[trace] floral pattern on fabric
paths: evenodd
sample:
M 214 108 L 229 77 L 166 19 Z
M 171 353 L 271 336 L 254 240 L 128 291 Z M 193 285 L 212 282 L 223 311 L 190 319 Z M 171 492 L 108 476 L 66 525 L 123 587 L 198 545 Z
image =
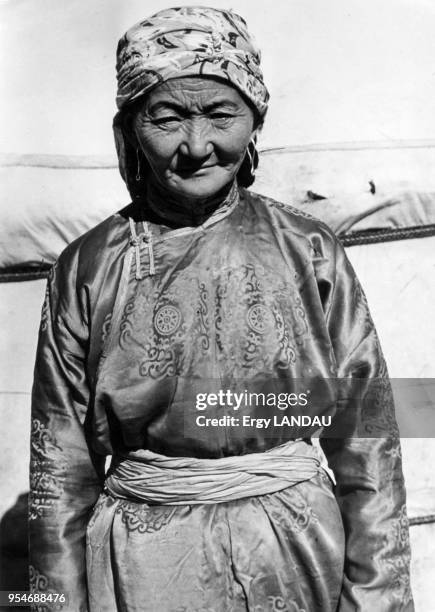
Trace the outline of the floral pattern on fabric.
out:
M 309 503 L 302 496 L 298 494 L 296 490 L 291 508 L 285 515 L 273 496 L 267 497 L 267 509 L 271 517 L 285 530 L 289 533 L 297 534 L 301 534 L 314 524 L 319 522 L 319 520 Z M 264 503 L 262 499 L 260 503 Z
M 103 324 L 102 328 L 101 345 L 103 346 L 105 343 L 107 338 L 110 333 L 111 327 L 112 317 L 112 313 L 108 313 L 105 318 Z
M 30 585 L 31 591 L 46 591 L 48 586 L 48 578 L 44 575 L 39 572 L 34 566 L 30 565 L 29 568 L 30 581 Z
M 119 330 L 119 347 L 124 351 L 130 351 L 133 347 L 142 358 L 139 362 L 140 375 L 158 380 L 169 376 L 190 374 L 196 355 L 201 354 L 205 359 L 217 357 L 224 375 L 243 376 L 255 371 L 271 372 L 275 366 L 284 369 L 295 362 L 308 333 L 308 328 L 304 306 L 295 285 L 279 277 L 272 282 L 265 268 L 250 264 L 221 271 L 219 281 L 206 282 L 190 271 L 181 272 L 177 280 L 168 288 L 152 287 L 149 279 L 143 282 L 124 307 Z M 195 364 L 196 374 L 199 375 L 198 364 Z
M 391 577 L 391 592 L 389 596 L 390 602 L 405 606 L 412 601 L 410 577 L 408 570 L 410 559 L 409 524 L 405 505 L 402 505 L 398 514 L 392 521 L 390 532 L 383 537 L 385 550 L 396 550 L 396 555 L 387 557 L 384 562 Z
M 294 602 L 286 602 L 284 598 L 278 595 L 279 596 L 268 596 L 268 612 L 309 612 L 305 608 L 301 608 Z M 260 608 L 258 608 L 258 612 L 260 612 Z
M 380 369 L 378 377 L 369 380 L 363 401 L 361 419 L 361 430 L 358 435 L 372 437 L 394 437 L 399 439 L 400 435 L 394 412 L 394 400 L 392 388 L 389 379 L 385 361 L 382 356 L 380 365 Z M 400 444 L 398 447 L 400 453 Z
M 116 510 L 116 514 L 120 514 L 123 522 L 129 532 L 136 531 L 140 533 L 152 533 L 160 530 L 165 526 L 169 524 L 176 511 L 176 507 L 166 506 L 147 507 L 145 504 L 137 503 L 131 503 L 121 500 Z
M 29 605 L 31 612 L 51 612 L 61 610 L 65 607 L 61 601 L 59 601 L 59 595 L 65 595 L 59 593 L 54 595 L 54 589 L 50 589 L 48 577 L 36 569 L 33 565 L 29 565 L 29 582 L 30 592 L 40 600 Z
M 38 419 L 34 418 L 32 421 L 31 438 L 31 488 L 29 500 L 29 520 L 32 520 L 43 517 L 46 513 L 52 511 L 56 501 L 62 495 L 64 478 L 63 471 L 65 466 L 64 464 L 62 450 L 56 443 L 55 439 L 47 427 Z

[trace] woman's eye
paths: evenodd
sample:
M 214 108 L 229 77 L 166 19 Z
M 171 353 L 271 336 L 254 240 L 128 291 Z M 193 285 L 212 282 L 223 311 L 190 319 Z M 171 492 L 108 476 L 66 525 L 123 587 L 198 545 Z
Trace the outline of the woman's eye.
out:
M 220 112 L 222 113 L 214 113 L 210 116 L 214 119 L 230 119 L 234 116 L 232 114 L 226 113 Z
M 177 116 L 162 116 L 164 117 L 159 117 L 154 119 L 154 123 L 158 125 L 171 127 L 172 126 L 176 126 L 181 122 L 181 118 Z

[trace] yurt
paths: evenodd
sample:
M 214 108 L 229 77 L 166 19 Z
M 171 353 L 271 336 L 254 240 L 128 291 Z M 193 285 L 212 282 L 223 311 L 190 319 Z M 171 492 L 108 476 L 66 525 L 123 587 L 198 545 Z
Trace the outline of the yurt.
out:
M 393 384 L 402 448 L 412 546 L 412 585 L 417 612 L 435 612 L 431 589 L 435 573 L 435 330 L 433 311 L 435 295 L 435 128 L 434 112 L 435 5 L 428 0 L 330 0 L 275 0 L 267 6 L 262 0 L 202 0 L 202 5 L 230 8 L 244 16 L 262 51 L 265 78 L 271 94 L 270 108 L 259 140 L 260 162 L 253 190 L 300 209 L 328 224 L 339 236 L 363 286 L 379 334 Z M 27 509 L 31 388 L 38 329 L 48 270 L 68 243 L 128 203 L 130 198 L 118 170 L 111 123 L 115 111 L 115 55 L 117 40 L 129 26 L 153 12 L 174 5 L 168 0 L 96 0 L 86 3 L 75 0 L 1 0 L 0 6 L 3 88 L 1 99 L 2 135 L 0 162 L 2 213 L 0 248 L 0 306 L 2 318 L 0 352 L 0 413 L 2 440 L 0 447 L 0 591 L 27 591 Z

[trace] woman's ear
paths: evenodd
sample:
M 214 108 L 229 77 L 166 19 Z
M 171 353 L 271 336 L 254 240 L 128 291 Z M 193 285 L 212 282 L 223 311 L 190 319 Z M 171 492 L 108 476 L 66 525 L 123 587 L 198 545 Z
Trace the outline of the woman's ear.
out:
M 257 111 L 255 111 L 254 116 L 254 122 L 253 129 L 256 133 L 256 134 L 262 131 L 264 123 L 265 115 L 261 116 Z
M 139 145 L 134 128 L 134 114 L 131 112 L 127 112 L 124 116 L 122 122 L 122 129 L 125 137 L 129 144 L 135 149 L 139 148 Z

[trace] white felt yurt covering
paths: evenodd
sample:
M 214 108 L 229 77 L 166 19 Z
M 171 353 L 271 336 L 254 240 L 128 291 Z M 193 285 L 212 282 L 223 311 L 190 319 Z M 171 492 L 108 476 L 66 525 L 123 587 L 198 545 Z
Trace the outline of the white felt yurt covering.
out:
M 266 10 L 263 0 L 235 0 L 229 5 L 245 16 L 263 51 L 265 76 L 271 92 L 271 107 L 259 145 L 263 151 L 254 190 L 301 208 L 329 223 L 341 236 L 365 290 L 396 388 L 403 449 L 413 552 L 413 584 L 417 612 L 434 611 L 430 579 L 435 570 L 435 479 L 434 366 L 435 326 L 433 321 L 435 229 L 435 124 L 432 101 L 435 96 L 433 74 L 435 7 L 426 0 L 332 0 L 327 4 L 314 0 L 277 0 Z M 0 417 L 2 425 L 0 503 L 0 589 L 24 588 L 22 580 L 25 557 L 25 495 L 27 491 L 30 393 L 37 331 L 46 280 L 37 276 L 49 266 L 68 242 L 128 203 L 128 195 L 117 171 L 111 132 L 111 118 L 114 113 L 114 53 L 117 39 L 128 26 L 146 15 L 175 3 L 158 0 L 93 0 L 92 4 L 72 0 L 4 0 L 0 4 L 2 67 L 8 86 L 2 101 L 3 140 L 0 162 L 2 221 L 0 228 L 0 281 L 0 306 Z M 203 0 L 201 4 L 227 7 L 227 2 Z

